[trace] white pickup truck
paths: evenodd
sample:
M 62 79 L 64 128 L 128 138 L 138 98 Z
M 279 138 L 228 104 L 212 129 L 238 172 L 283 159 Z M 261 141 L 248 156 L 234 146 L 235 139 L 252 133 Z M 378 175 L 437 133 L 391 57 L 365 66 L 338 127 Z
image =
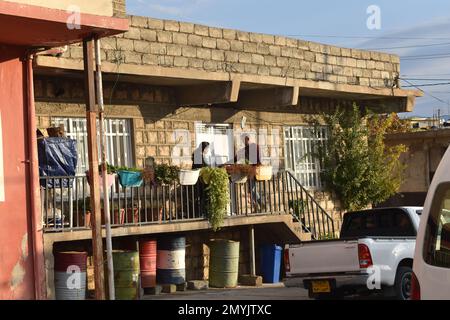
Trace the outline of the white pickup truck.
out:
M 381 290 L 388 295 L 394 293 L 398 299 L 409 300 L 415 243 L 422 207 L 399 207 L 395 208 L 382 208 L 345 213 L 340 235 L 340 239 L 306 242 L 294 245 L 286 245 L 284 255 L 286 275 L 286 282 L 293 280 L 308 290 L 311 298 L 323 298 L 338 297 L 359 291 Z

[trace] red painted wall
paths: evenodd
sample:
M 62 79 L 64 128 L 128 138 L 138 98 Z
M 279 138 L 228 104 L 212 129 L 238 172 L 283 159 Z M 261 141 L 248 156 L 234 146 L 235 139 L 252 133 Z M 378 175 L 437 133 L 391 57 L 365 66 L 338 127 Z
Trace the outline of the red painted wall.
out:
M 4 171 L 5 201 L 0 201 L 0 299 L 35 299 L 34 286 L 32 243 L 30 203 L 29 193 L 27 189 L 28 165 L 24 162 L 27 158 L 26 139 L 26 84 L 25 63 L 20 60 L 24 55 L 25 49 L 18 47 L 0 45 L 0 107 L 3 145 L 3 156 Z

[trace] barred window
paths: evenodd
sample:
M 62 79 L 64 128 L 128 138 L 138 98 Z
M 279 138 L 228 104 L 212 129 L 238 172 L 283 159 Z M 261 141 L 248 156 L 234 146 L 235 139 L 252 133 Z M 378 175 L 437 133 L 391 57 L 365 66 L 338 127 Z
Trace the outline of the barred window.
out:
M 117 166 L 133 166 L 131 132 L 131 124 L 129 119 L 105 119 L 106 136 L 107 146 L 107 163 Z M 84 174 L 88 167 L 88 155 L 87 151 L 88 147 L 87 136 L 87 123 L 85 118 L 68 118 L 56 117 L 52 119 L 52 126 L 58 126 L 63 125 L 67 137 L 77 141 L 78 160 L 77 169 L 77 174 Z M 98 134 L 98 143 L 100 143 L 100 139 Z M 96 124 L 99 125 L 98 119 Z M 99 157 L 101 156 L 99 152 Z
M 298 180 L 302 183 L 304 187 L 314 189 L 321 189 L 322 185 L 320 177 L 321 170 L 319 161 L 314 155 L 318 143 L 323 144 L 327 139 L 327 130 L 326 126 L 315 127 L 309 126 L 292 126 L 284 128 L 285 154 L 285 164 L 286 168 L 292 170 Z

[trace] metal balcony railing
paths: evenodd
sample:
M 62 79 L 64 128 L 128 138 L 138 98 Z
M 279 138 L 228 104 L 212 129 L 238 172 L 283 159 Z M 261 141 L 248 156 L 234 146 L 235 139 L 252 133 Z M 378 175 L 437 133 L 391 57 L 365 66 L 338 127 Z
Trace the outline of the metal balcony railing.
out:
M 177 182 L 167 185 L 159 185 L 145 182 L 139 187 L 122 188 L 117 179 L 109 191 L 110 219 L 112 227 L 137 226 L 197 220 L 205 220 L 207 216 L 207 198 L 204 184 L 199 182 L 192 186 L 181 185 Z M 315 240 L 330 234 L 334 234 L 334 222 L 307 191 L 289 171 L 280 171 L 267 181 L 258 181 L 254 179 L 248 179 L 243 183 L 229 183 L 230 201 L 227 210 L 227 217 L 257 215 L 290 214 L 299 223 L 304 232 L 310 232 Z M 90 190 L 86 176 L 60 176 L 58 177 L 41 177 L 41 208 L 44 232 L 59 232 L 91 229 Z M 105 199 L 101 198 L 102 208 Z

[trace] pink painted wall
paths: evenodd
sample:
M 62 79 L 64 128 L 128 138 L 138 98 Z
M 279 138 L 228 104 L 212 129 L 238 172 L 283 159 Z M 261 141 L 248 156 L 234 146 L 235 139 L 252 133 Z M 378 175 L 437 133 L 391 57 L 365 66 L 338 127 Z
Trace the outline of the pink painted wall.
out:
M 30 210 L 29 193 L 27 189 L 28 165 L 24 162 L 27 158 L 26 132 L 26 91 L 25 64 L 20 60 L 25 52 L 23 48 L 0 45 L 0 100 L 1 130 L 3 146 L 3 162 L 5 197 L 5 201 L 0 201 L 0 299 L 35 299 L 34 289 L 33 258 L 31 242 L 32 236 L 30 225 L 31 214 Z

